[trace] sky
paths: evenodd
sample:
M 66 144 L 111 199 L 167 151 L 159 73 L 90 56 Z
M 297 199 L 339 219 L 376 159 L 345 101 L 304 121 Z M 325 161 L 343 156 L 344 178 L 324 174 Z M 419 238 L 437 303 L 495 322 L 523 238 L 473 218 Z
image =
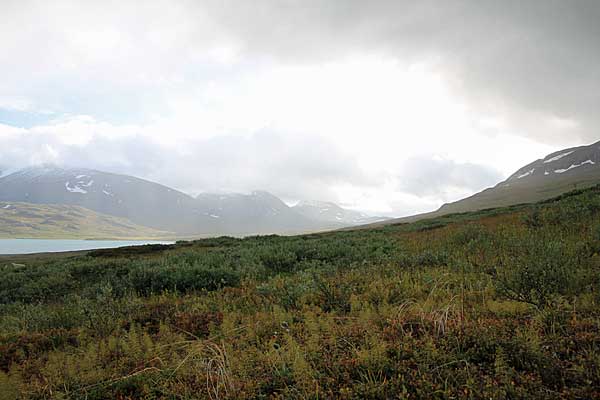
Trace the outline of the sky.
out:
M 600 2 L 593 0 L 456 0 L 422 1 L 378 0 L 241 0 L 53 1 L 1 0 L 0 13 L 0 169 L 7 170 L 43 163 L 92 168 L 138 176 L 190 193 L 269 191 L 290 203 L 303 199 L 334 201 L 346 207 L 386 216 L 402 216 L 431 210 L 499 183 L 524 165 L 551 152 L 600 140 L 600 67 Z

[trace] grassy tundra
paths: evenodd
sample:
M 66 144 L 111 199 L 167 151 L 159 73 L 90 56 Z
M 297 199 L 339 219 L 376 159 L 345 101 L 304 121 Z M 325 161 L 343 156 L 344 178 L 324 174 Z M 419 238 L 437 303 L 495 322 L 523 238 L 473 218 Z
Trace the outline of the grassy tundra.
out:
M 172 245 L 96 251 L 88 254 L 15 263 L 0 259 L 0 399 L 227 399 L 288 399 L 489 398 L 591 399 L 600 397 L 600 188 L 574 192 L 544 203 L 449 216 L 417 223 L 372 229 L 289 237 L 217 238 Z

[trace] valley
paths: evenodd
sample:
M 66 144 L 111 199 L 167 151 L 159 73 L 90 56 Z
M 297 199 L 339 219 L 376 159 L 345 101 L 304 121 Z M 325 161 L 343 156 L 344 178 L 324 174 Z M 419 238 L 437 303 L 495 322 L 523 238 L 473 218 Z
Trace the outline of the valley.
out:
M 600 1 L 290 0 L 216 1 L 212 0 L 26 1 L 0 1 L 0 334 L 0 400 L 600 400 Z
M 595 398 L 600 396 L 598 310 L 600 251 L 600 186 L 568 193 L 542 203 L 486 210 L 376 228 L 295 236 L 222 237 L 180 242 L 173 246 L 148 246 L 39 257 L 0 257 L 0 394 L 22 393 L 28 398 L 64 397 L 82 399 L 167 397 L 172 398 L 217 398 L 303 398 L 317 393 L 323 398 L 384 399 L 399 393 L 418 399 L 434 392 L 445 398 L 537 398 L 539 393 L 548 393 L 548 398 Z
M 367 227 L 414 221 L 451 214 L 535 202 L 551 198 L 574 189 L 590 187 L 600 183 L 600 142 L 591 145 L 561 150 L 524 166 L 504 181 L 462 200 L 444 205 L 437 211 L 399 218 L 378 217 L 343 208 L 334 203 L 318 201 L 300 201 L 292 207 L 267 191 L 255 191 L 248 194 L 232 193 L 202 193 L 195 197 L 162 185 L 134 177 L 81 168 L 68 168 L 46 165 L 18 170 L 0 177 L 0 217 L 5 221 L 0 230 L 1 237 L 63 238 L 80 237 L 105 238 L 174 237 L 185 238 L 217 236 L 221 235 L 244 236 L 260 234 L 294 234 L 350 228 L 357 226 Z M 19 202 L 20 207 L 45 211 L 34 219 L 20 218 L 13 210 L 5 209 L 12 202 Z M 79 220 L 71 219 L 69 223 L 58 224 L 53 220 L 66 218 L 74 213 L 62 215 L 70 206 L 85 211 L 86 217 Z
M 265 191 L 254 191 L 248 194 L 229 193 L 225 194 L 203 193 L 195 197 L 162 185 L 130 176 L 109 173 L 81 168 L 66 168 L 49 165 L 44 165 L 15 171 L 0 178 L 0 216 L 6 219 L 4 227 L 0 229 L 0 234 L 9 237 L 58 237 L 63 238 L 80 237 L 201 237 L 224 235 L 243 236 L 261 234 L 294 234 L 336 229 L 386 219 L 381 217 L 371 217 L 361 213 L 344 209 L 332 203 L 314 202 L 299 206 L 291 207 L 275 196 Z M 128 226 L 138 226 L 137 230 L 109 229 L 104 225 L 97 223 L 90 224 L 90 219 L 101 220 L 97 215 L 114 217 L 113 226 L 117 221 Z M 37 219 L 20 218 L 14 210 L 2 208 L 13 203 L 20 203 L 20 209 L 45 210 Z M 81 221 L 71 218 L 68 224 L 57 225 L 52 219 L 70 218 L 67 210 L 85 210 L 86 216 L 94 216 L 87 219 L 81 214 Z

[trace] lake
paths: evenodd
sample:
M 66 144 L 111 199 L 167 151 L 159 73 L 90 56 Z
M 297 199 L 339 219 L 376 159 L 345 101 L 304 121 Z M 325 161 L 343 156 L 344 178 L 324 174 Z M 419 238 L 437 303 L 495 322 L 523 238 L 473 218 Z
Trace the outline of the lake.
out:
M 60 252 L 69 251 L 88 250 L 104 248 L 113 248 L 127 246 L 150 244 L 171 244 L 175 242 L 169 241 L 143 240 L 136 241 L 132 240 L 74 240 L 52 239 L 0 239 L 0 255 L 15 254 L 24 254 L 50 252 Z

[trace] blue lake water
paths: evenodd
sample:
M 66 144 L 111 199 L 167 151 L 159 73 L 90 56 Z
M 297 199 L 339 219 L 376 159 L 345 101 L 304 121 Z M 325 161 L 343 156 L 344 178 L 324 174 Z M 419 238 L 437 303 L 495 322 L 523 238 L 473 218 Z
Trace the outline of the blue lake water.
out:
M 104 248 L 113 248 L 127 246 L 150 244 L 172 244 L 172 241 L 161 241 L 145 240 L 137 241 L 115 240 L 74 240 L 52 239 L 0 239 L 0 255 L 13 254 L 22 254 L 69 251 L 88 250 Z

